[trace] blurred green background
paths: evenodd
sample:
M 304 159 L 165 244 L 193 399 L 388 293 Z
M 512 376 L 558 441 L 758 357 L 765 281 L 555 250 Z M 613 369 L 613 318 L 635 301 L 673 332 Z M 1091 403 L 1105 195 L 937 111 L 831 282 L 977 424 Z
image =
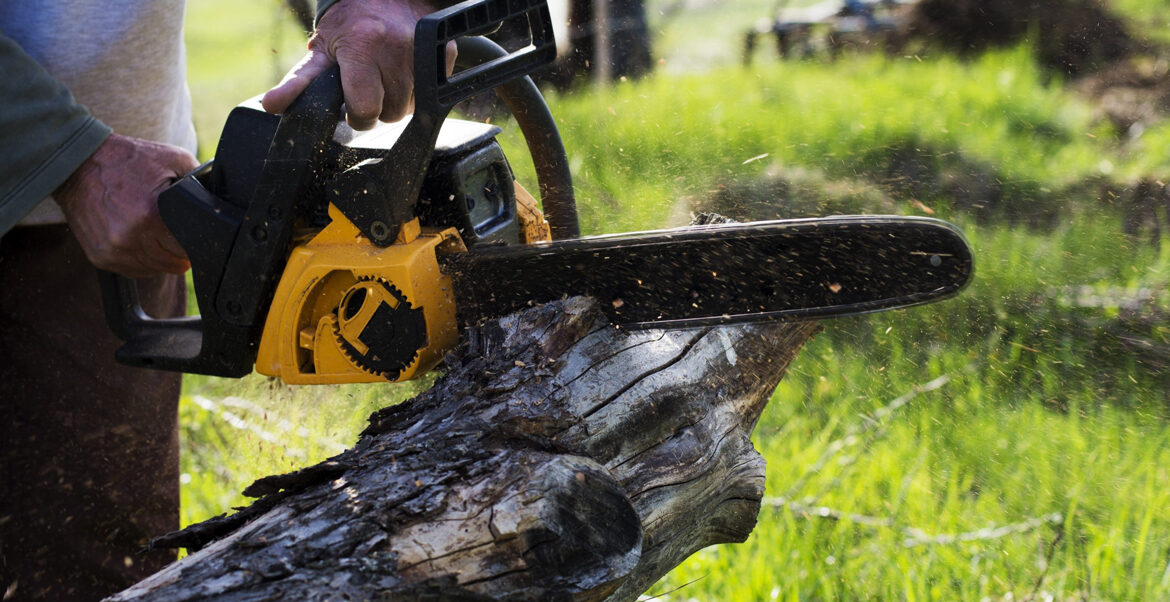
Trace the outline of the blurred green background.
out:
M 781 60 L 763 44 L 750 68 L 741 64 L 742 35 L 777 5 L 763 0 L 648 2 L 657 70 L 641 80 L 548 94 L 569 150 L 585 229 L 589 234 L 680 225 L 694 212 L 711 208 L 740 219 L 874 212 L 940 216 L 963 227 L 977 255 L 977 280 L 960 297 L 937 305 L 833 321 L 799 355 L 762 418 L 753 440 L 768 461 L 767 501 L 749 542 L 701 550 L 647 593 L 665 600 L 943 599 L 1148 600 L 1170 598 L 1170 437 L 1166 368 L 1170 363 L 1170 323 L 1166 319 L 1170 264 L 1163 179 L 1170 164 L 1170 122 L 1156 97 L 1136 125 L 1119 122 L 1106 99 L 1125 86 L 1094 92 L 1097 80 L 1055 73 L 1040 64 L 1034 40 L 961 56 L 927 47 Z M 352 444 L 369 411 L 416 394 L 429 384 L 291 388 L 255 375 L 239 381 L 187 376 L 182 401 L 184 522 L 199 521 L 247 502 L 238 492 L 255 478 L 313 463 Z M 270 87 L 299 57 L 305 39 L 278 1 L 191 0 L 188 11 L 189 74 L 203 159 L 210 156 L 229 107 Z M 1167 67 L 1156 45 L 1168 39 L 1170 1 L 1118 0 L 1106 5 L 1152 48 L 1119 66 L 1163 82 Z M 521 182 L 535 181 L 518 131 L 505 119 L 503 141 Z

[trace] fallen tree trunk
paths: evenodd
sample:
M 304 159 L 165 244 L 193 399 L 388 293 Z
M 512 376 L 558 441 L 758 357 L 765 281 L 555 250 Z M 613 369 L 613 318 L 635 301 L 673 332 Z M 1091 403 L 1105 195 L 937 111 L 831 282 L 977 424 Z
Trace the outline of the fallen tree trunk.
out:
M 260 498 L 250 507 L 161 538 L 155 544 L 197 550 L 112 600 L 275 599 L 511 599 L 632 600 L 694 551 L 716 543 L 744 541 L 754 527 L 764 489 L 764 461 L 751 445 L 749 435 L 789 362 L 817 327 L 812 323 L 779 323 L 674 331 L 629 331 L 613 327 L 590 299 L 572 298 L 523 311 L 472 330 L 463 346 L 448 358 L 448 372 L 431 389 L 408 402 L 375 412 L 356 446 L 325 462 L 291 474 L 261 479 L 245 492 Z

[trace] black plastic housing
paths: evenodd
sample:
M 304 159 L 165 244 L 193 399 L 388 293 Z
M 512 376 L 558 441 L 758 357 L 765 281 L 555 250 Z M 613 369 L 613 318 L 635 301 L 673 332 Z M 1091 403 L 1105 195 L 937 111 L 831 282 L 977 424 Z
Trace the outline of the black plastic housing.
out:
M 495 137 L 501 131 L 497 126 L 448 118 L 443 122 L 425 176 L 415 212 L 423 226 L 456 227 L 468 248 L 483 242 L 519 243 L 512 170 Z M 183 194 L 210 195 L 224 201 L 224 213 L 231 213 L 231 207 L 244 207 L 255 191 L 264 162 L 264 152 L 271 143 L 280 117 L 263 111 L 258 97 L 240 104 L 230 113 L 217 149 L 216 160 L 202 167 L 194 176 L 206 191 L 197 193 L 185 190 Z M 331 175 L 362 162 L 387 156 L 404 129 L 402 122 L 389 124 L 380 123 L 369 131 L 355 131 L 343 123 L 338 125 L 331 142 L 322 149 L 320 177 L 314 179 L 303 202 L 314 227 L 327 223 L 325 187 L 329 185 Z

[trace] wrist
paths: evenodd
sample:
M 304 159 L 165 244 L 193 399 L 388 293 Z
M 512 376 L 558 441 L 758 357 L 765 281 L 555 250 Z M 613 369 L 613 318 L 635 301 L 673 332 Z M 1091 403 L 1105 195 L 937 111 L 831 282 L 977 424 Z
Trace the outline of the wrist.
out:
M 63 211 L 68 212 L 66 205 L 70 203 L 73 191 L 95 171 L 100 154 L 104 152 L 113 138 L 117 135 L 100 123 L 101 128 L 95 136 L 92 148 L 64 179 L 50 193 L 53 199 Z
M 107 157 L 114 153 L 124 137 L 110 132 L 98 147 L 53 191 L 53 199 L 67 216 L 75 206 L 75 200 L 90 181 L 101 178 L 101 168 Z

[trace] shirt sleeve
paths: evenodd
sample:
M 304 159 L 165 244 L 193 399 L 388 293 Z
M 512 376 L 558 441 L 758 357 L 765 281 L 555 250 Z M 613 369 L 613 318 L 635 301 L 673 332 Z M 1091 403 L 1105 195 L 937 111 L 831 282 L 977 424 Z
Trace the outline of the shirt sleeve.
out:
M 67 179 L 105 140 L 111 132 L 110 128 L 92 116 L 87 109 L 76 102 L 67 88 L 54 78 L 13 40 L 0 33 L 0 100 L 0 235 L 8 231 L 29 211 Z

